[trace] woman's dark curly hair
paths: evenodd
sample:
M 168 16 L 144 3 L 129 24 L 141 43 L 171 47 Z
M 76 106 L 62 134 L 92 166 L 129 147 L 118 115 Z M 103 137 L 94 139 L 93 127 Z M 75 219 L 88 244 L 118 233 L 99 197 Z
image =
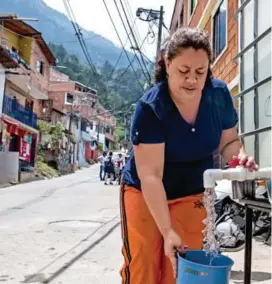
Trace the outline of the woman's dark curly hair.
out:
M 155 82 L 158 83 L 166 79 L 167 78 L 167 74 L 165 62 L 165 56 L 170 60 L 174 59 L 178 55 L 182 49 L 193 48 L 197 50 L 202 49 L 207 53 L 210 62 L 211 64 L 212 58 L 212 50 L 211 46 L 207 32 L 200 29 L 194 28 L 182 27 L 165 40 L 162 46 L 159 60 L 158 60 L 155 72 Z M 207 78 L 211 77 L 212 75 L 210 68 L 209 69 Z

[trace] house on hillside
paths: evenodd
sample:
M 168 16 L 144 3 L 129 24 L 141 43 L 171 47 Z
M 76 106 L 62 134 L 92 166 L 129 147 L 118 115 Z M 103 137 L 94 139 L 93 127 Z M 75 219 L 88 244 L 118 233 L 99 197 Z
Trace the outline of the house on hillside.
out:
M 101 150 L 113 150 L 115 145 L 115 139 L 114 135 L 116 127 L 116 118 L 112 115 L 110 111 L 106 110 L 100 103 L 97 103 L 96 112 L 97 113 L 94 119 L 93 126 L 93 130 L 97 136 L 98 137 L 98 141 Z
M 9 153 L 18 153 L 21 169 L 27 171 L 31 170 L 35 163 L 38 140 L 37 119 L 41 114 L 42 101 L 48 99 L 49 75 L 50 67 L 55 64 L 56 59 L 49 49 L 40 32 L 39 32 L 23 21 L 12 15 L 1 16 L 0 29 L 0 134 L 0 145 L 2 153 L 0 155 L 5 155 L 5 160 L 15 156 Z M 12 161 L 14 166 L 19 162 Z M 0 157 L 0 163 L 4 161 Z
M 97 150 L 95 149 L 90 150 L 91 145 L 97 145 L 96 138 L 89 130 L 89 125 L 91 125 L 89 118 L 93 116 L 95 112 L 95 107 L 97 100 L 97 91 L 79 82 L 72 81 L 68 76 L 54 69 L 51 69 L 50 74 L 49 100 L 43 102 L 43 120 L 52 121 L 53 117 L 53 113 L 57 110 L 65 114 L 62 119 L 66 134 L 64 139 L 65 141 L 60 148 L 62 148 L 63 152 L 61 156 L 66 156 L 66 161 L 62 163 L 66 165 L 81 166 L 87 166 L 89 160 L 93 159 L 97 156 L 94 152 Z
M 171 33 L 181 26 L 199 27 L 208 31 L 212 44 L 214 52 L 214 56 L 212 64 L 212 71 L 215 77 L 224 80 L 227 84 L 233 97 L 235 105 L 239 114 L 239 132 L 248 153 L 253 156 L 261 167 L 271 166 L 271 71 L 271 0 L 248 1 L 228 0 L 176 0 L 175 6 L 171 23 Z

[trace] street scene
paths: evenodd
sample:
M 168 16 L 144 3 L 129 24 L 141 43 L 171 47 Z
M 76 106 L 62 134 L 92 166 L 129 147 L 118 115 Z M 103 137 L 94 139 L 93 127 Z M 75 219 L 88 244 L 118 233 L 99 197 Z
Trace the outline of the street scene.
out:
M 0 0 L 0 282 L 11 284 L 25 283 L 94 284 L 106 283 L 157 284 L 194 284 L 198 283 L 223 284 L 272 284 L 271 255 L 271 156 L 271 18 L 272 4 L 270 0 L 136 0 L 103 0 L 95 2 L 84 0 Z

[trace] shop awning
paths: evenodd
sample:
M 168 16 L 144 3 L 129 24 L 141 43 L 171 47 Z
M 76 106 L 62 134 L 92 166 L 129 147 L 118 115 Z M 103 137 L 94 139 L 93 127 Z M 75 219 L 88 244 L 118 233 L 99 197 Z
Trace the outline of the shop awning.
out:
M 2 116 L 0 118 L 3 122 L 9 125 L 11 125 L 18 128 L 28 132 L 33 132 L 31 133 L 38 134 L 39 132 L 39 131 L 31 127 L 26 125 L 15 119 L 11 118 L 8 116 L 4 114 L 2 114 Z
M 16 126 L 20 126 L 18 125 L 20 124 L 15 121 L 6 117 L 1 117 L 1 119 L 4 123 L 9 124 L 15 125 Z

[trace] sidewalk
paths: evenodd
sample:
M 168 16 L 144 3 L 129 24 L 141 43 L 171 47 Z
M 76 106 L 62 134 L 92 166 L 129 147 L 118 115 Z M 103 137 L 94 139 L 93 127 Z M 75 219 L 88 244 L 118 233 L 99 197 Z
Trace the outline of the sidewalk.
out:
M 271 277 L 271 247 L 264 244 L 260 242 L 253 240 L 252 275 L 252 284 L 272 284 Z M 236 253 L 229 253 L 227 254 L 235 263 L 232 270 L 231 280 L 230 284 L 244 283 L 243 279 L 244 277 L 244 250 Z

